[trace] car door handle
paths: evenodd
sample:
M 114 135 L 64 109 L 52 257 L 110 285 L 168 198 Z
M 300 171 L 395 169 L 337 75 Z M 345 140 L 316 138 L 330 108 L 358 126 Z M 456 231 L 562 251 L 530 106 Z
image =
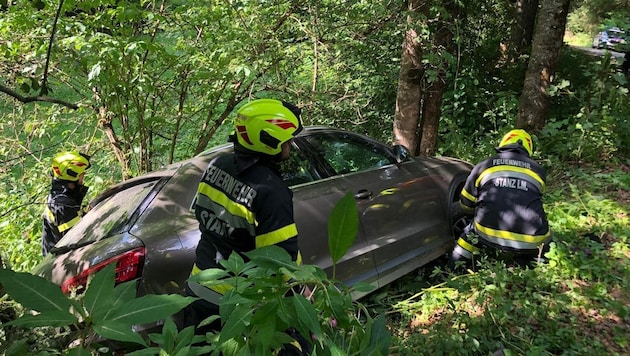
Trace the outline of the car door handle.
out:
M 354 196 L 355 199 L 367 199 L 371 197 L 372 195 L 373 194 L 369 191 L 365 189 L 362 189 L 358 191 Z

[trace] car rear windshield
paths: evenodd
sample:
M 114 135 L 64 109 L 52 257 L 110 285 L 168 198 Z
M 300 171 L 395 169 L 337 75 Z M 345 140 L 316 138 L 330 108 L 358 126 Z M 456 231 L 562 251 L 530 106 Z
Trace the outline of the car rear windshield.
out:
M 94 207 L 56 244 L 55 249 L 60 250 L 71 249 L 80 247 L 126 231 L 131 227 L 132 221 L 148 196 L 159 181 L 156 180 L 147 182 L 145 181 L 139 184 L 130 186 L 117 192 L 109 197 L 101 201 Z

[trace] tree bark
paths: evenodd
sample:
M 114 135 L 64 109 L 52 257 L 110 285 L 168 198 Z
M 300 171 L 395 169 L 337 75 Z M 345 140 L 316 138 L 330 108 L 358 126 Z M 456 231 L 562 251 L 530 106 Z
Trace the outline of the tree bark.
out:
M 446 73 L 442 70 L 438 76 L 438 77 L 427 89 L 424 102 L 422 120 L 421 138 L 418 151 L 420 155 L 430 156 L 434 156 L 436 151 L 439 126 L 439 119 L 441 115 L 441 107 L 443 95 L 446 88 Z
M 519 111 L 516 126 L 535 133 L 539 132 L 544 127 L 549 111 L 549 98 L 547 93 L 560 55 L 567 18 L 570 0 L 544 0 L 538 14 L 530 59 L 519 104 Z
M 516 0 L 514 4 L 514 14 L 515 22 L 511 29 L 511 52 L 514 58 L 526 53 L 527 49 L 531 46 L 532 42 L 535 25 L 535 21 L 539 3 L 539 0 Z
M 435 43 L 441 62 L 436 64 L 438 66 L 436 79 L 430 83 L 425 93 L 422 117 L 421 137 L 418 152 L 423 155 L 430 156 L 435 155 L 439 128 L 439 121 L 441 114 L 442 101 L 447 85 L 447 69 L 450 62 L 446 59 L 448 53 L 455 53 L 454 33 L 451 29 L 456 27 L 448 21 L 457 21 L 461 15 L 459 6 L 456 1 L 446 1 L 441 4 L 448 13 L 441 16 L 438 23 L 439 28 L 436 32 L 435 39 Z
M 399 75 L 393 132 L 393 140 L 395 144 L 403 145 L 415 155 L 417 155 L 417 132 L 422 100 L 422 80 L 424 73 L 424 68 L 422 62 L 422 41 L 420 36 L 415 29 L 417 24 L 412 16 L 407 16 L 407 29 L 402 45 L 401 66 Z M 420 13 L 426 11 L 426 5 L 425 1 L 419 0 L 410 0 L 408 7 L 408 11 Z

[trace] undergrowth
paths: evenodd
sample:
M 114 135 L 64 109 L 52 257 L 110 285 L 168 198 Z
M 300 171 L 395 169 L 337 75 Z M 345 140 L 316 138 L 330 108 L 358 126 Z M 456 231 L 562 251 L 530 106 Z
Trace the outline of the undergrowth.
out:
M 630 191 L 630 177 L 622 170 L 563 168 L 564 174 L 551 178 L 545 202 L 555 240 L 547 257 L 548 263 L 525 269 L 511 266 L 498 259 L 485 258 L 478 262 L 475 270 L 459 275 L 446 272 L 441 261 L 426 267 L 371 297 L 371 307 L 378 309 L 390 304 L 388 322 L 394 336 L 392 354 L 400 355 L 618 355 L 630 353 L 630 292 L 626 287 L 630 282 L 630 222 L 627 211 L 630 201 L 620 191 Z

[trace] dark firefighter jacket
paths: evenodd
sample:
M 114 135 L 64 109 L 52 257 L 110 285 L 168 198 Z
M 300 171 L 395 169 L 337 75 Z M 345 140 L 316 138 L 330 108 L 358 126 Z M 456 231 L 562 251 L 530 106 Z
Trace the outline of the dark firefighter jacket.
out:
M 545 189 L 546 177 L 544 169 L 537 163 L 530 158 L 524 148 L 519 145 L 513 144 L 497 149 L 498 154 L 481 162 L 474 167 L 465 184 L 460 197 L 461 205 L 469 212 L 474 212 L 474 230 L 485 243 L 505 250 L 528 251 L 535 250 L 543 243 L 550 239 L 550 232 L 546 215 L 543 207 L 542 196 Z
M 73 189 L 69 189 L 66 181 L 53 179 L 43 215 L 42 252 L 44 256 L 48 253 L 63 236 L 68 232 L 70 228 L 77 224 L 81 218 L 82 212 L 81 203 L 87 192 L 88 187 L 82 185 Z
M 285 249 L 291 256 L 294 261 L 301 262 L 297 239 L 298 234 L 293 215 L 292 192 L 281 178 L 276 163 L 259 156 L 238 152 L 232 154 L 222 155 L 213 160 L 203 175 L 198 187 L 195 212 L 202 235 L 196 250 L 196 258 L 191 275 L 208 268 L 222 268 L 218 261 L 228 258 L 232 252 L 244 252 L 270 245 L 276 245 Z M 210 288 L 222 295 L 226 290 L 227 286 L 215 285 Z

